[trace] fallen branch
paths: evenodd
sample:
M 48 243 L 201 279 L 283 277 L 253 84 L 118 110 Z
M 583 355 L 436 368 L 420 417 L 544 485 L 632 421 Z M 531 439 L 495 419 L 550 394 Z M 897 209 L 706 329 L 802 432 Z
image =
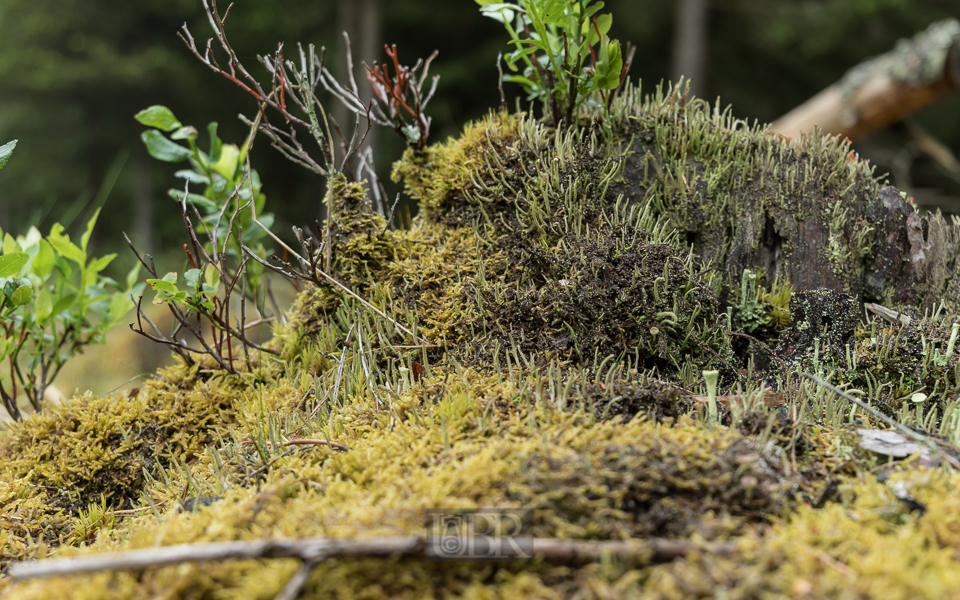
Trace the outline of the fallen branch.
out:
M 771 125 L 771 131 L 780 133 L 792 138 L 811 133 L 816 125 L 822 133 L 844 136 L 855 141 L 873 132 L 898 122 L 923 107 L 954 91 L 960 83 L 960 24 L 954 19 L 934 24 L 911 40 L 901 40 L 893 51 L 855 66 L 837 83 L 827 88 Z
M 433 558 L 427 538 L 419 536 L 374 538 L 365 540 L 317 538 L 293 539 L 279 539 L 179 545 L 133 550 L 124 552 L 20 562 L 11 565 L 8 572 L 11 577 L 19 580 L 112 570 L 133 570 L 188 562 L 262 558 L 298 558 L 311 565 L 332 558 Z M 549 563 L 578 563 L 595 561 L 607 557 L 645 564 L 671 561 L 695 552 L 724 555 L 734 552 L 737 547 L 731 543 L 699 543 L 652 538 L 633 541 L 589 541 L 540 538 L 515 538 L 510 541 L 511 548 L 517 549 L 519 555 L 543 560 Z

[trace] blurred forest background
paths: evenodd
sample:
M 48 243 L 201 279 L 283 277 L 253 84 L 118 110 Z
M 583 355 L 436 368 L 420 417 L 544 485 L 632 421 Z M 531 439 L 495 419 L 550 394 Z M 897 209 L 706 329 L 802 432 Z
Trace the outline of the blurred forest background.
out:
M 116 274 L 135 262 L 120 233 L 126 231 L 138 246 L 169 262 L 182 260 L 183 234 L 179 211 L 165 191 L 183 183 L 171 175 L 182 166 L 156 162 L 145 153 L 134 113 L 152 104 L 168 105 L 182 122 L 200 128 L 218 120 L 223 141 L 241 144 L 247 131 L 236 115 L 255 115 L 255 100 L 208 69 L 189 53 L 176 34 L 185 22 L 199 43 L 212 34 L 198 0 L 0 0 L 0 143 L 19 138 L 15 155 L 0 177 L 0 228 L 22 234 L 33 224 L 45 232 L 55 220 L 76 228 L 98 207 L 104 207 L 94 238 L 97 255 L 117 251 Z M 630 76 L 650 92 L 660 81 L 691 75 L 698 96 L 732 106 L 734 114 L 749 121 L 771 122 L 841 78 L 848 69 L 945 18 L 960 18 L 958 0 L 607 0 L 604 11 L 614 14 L 611 36 L 638 46 Z M 433 119 L 431 141 L 441 141 L 498 104 L 496 56 L 509 47 L 501 24 L 481 16 L 474 0 L 236 0 L 227 22 L 229 37 L 248 69 L 269 81 L 255 55 L 272 53 L 282 40 L 290 57 L 298 41 L 327 47 L 327 64 L 334 73 L 344 74 L 344 46 L 340 31 L 350 30 L 361 88 L 366 84 L 358 63 L 386 60 L 383 43 L 396 44 L 405 64 L 440 50 L 430 73 L 441 75 L 438 91 L 427 112 Z M 922 204 L 960 214 L 960 178 L 922 154 L 902 135 L 892 130 L 873 134 L 855 148 Z M 268 209 L 276 214 L 275 232 L 286 237 L 291 225 L 308 225 L 321 215 L 322 179 L 286 161 L 261 138 L 251 158 L 264 183 Z M 914 115 L 913 119 L 955 153 L 960 155 L 960 93 L 955 93 Z M 374 141 L 378 171 L 392 196 L 399 188 L 389 183 L 389 169 L 404 147 L 391 131 L 380 130 Z M 520 88 L 505 83 L 510 107 Z

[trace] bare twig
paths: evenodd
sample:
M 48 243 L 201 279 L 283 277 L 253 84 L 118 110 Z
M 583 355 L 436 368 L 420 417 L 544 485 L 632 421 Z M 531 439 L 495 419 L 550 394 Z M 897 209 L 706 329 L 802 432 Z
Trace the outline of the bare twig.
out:
M 932 437 L 922 434 L 873 408 L 859 399 L 847 393 L 818 377 L 809 373 L 802 373 L 803 376 L 837 394 L 861 408 L 876 418 L 899 430 L 903 434 L 942 458 L 956 469 L 960 469 L 960 462 L 952 453 L 941 447 L 940 443 Z
M 299 558 L 307 563 L 318 563 L 329 558 L 404 558 L 423 559 L 432 557 L 430 539 L 419 536 L 360 539 L 307 538 L 301 539 L 275 539 L 179 545 L 132 550 L 123 552 L 13 563 L 9 569 L 10 576 L 19 580 L 111 570 L 134 570 L 188 562 L 201 562 L 235 559 L 272 558 Z M 521 556 L 541 559 L 549 563 L 582 563 L 612 558 L 640 565 L 673 561 L 694 552 L 728 556 L 737 550 L 734 543 L 701 543 L 653 538 L 643 540 L 611 541 L 562 540 L 546 538 L 511 538 L 510 545 Z

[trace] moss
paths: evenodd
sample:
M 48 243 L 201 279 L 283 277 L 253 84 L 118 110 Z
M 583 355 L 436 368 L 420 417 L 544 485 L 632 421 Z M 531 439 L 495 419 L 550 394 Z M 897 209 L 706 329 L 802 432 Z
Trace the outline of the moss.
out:
M 445 224 L 468 224 L 473 214 L 464 210 L 478 179 L 492 180 L 495 176 L 491 172 L 501 153 L 522 154 L 527 148 L 517 147 L 523 122 L 522 116 L 503 113 L 491 113 L 485 118 L 467 125 L 459 138 L 449 140 L 443 144 L 431 146 L 418 153 L 409 148 L 401 160 L 394 165 L 392 176 L 394 181 L 403 181 L 409 194 L 420 201 L 420 205 L 428 219 L 441 221 Z
M 330 180 L 328 194 L 333 200 L 331 234 L 332 253 L 334 258 L 335 273 L 348 285 L 362 287 L 376 280 L 385 264 L 402 258 L 405 247 L 399 241 L 403 236 L 388 229 L 386 218 L 373 210 L 362 183 L 349 183 L 342 174 Z
M 359 185 L 332 179 L 331 273 L 380 312 L 325 284 L 304 289 L 274 341 L 283 359 L 235 378 L 179 367 L 163 374 L 138 397 L 80 398 L 19 428 L 3 441 L 3 558 L 81 554 L 181 543 L 307 536 L 356 537 L 421 534 L 429 508 L 534 508 L 533 535 L 572 539 L 620 540 L 658 536 L 686 540 L 732 540 L 737 550 L 729 557 L 696 553 L 665 567 L 608 560 L 594 565 L 500 564 L 437 564 L 416 560 L 330 560 L 317 565 L 301 597 L 708 597 L 723 591 L 730 597 L 938 596 L 954 584 L 955 475 L 912 469 L 894 474 L 928 510 L 921 516 L 871 473 L 892 470 L 858 447 L 857 429 L 879 423 L 795 375 L 810 369 L 881 404 L 901 421 L 960 437 L 958 354 L 950 352 L 955 297 L 936 312 L 918 310 L 925 300 L 912 298 L 910 326 L 861 321 L 862 299 L 895 297 L 890 277 L 866 281 L 879 186 L 867 165 L 850 161 L 846 143 L 816 136 L 792 145 L 670 88 L 645 99 L 629 86 L 603 122 L 586 118 L 572 131 L 554 131 L 526 115 L 491 114 L 446 143 L 406 154 L 393 171 L 422 209 L 409 231 L 390 231 Z M 30 583 L 0 581 L 5 597 L 275 597 L 299 566 L 290 560 L 243 560 L 90 575 Z M 703 369 L 719 369 L 729 404 L 720 426 L 704 424 L 691 396 L 703 395 Z M 824 273 L 832 290 L 806 290 L 806 282 L 787 277 L 799 263 Z M 924 387 L 936 398 L 922 419 L 897 399 Z M 825 226 L 824 245 L 789 235 L 788 229 L 803 221 Z M 776 386 L 779 406 L 767 406 L 768 386 Z
M 336 439 L 351 448 L 343 454 L 322 447 L 292 455 L 273 465 L 260 489 L 233 487 L 218 501 L 191 514 L 168 509 L 162 516 L 126 520 L 124 540 L 104 536 L 84 552 L 153 546 L 158 538 L 166 544 L 258 538 L 265 536 L 347 536 L 408 535 L 422 532 L 425 509 L 438 506 L 466 508 L 484 506 L 536 508 L 535 535 L 577 539 L 626 539 L 642 535 L 726 537 L 747 522 L 762 522 L 785 509 L 789 484 L 778 458 L 731 431 L 702 429 L 689 420 L 668 428 L 640 419 L 594 423 L 586 413 L 515 409 L 491 417 L 496 436 L 477 435 L 476 419 L 485 408 L 477 400 L 458 407 L 425 405 L 398 422 L 390 436 L 373 433 L 386 424 L 373 402 L 355 402 L 339 415 L 355 424 Z M 482 588 L 505 598 L 519 590 L 548 592 L 552 585 L 576 573 L 567 568 L 538 565 L 443 564 L 371 561 L 326 561 L 312 575 L 304 597 L 338 596 L 401 597 L 448 596 Z M 17 586 L 18 597 L 27 598 L 74 589 L 100 589 L 102 596 L 151 597 L 161 594 L 216 594 L 223 597 L 273 597 L 296 567 L 287 561 L 230 561 L 219 563 L 149 569 L 140 574 L 115 573 Z M 152 488 L 159 501 L 179 495 L 182 480 L 172 479 L 169 485 Z M 564 584 L 571 592 L 587 585 L 588 567 L 578 583 L 576 576 Z M 201 479 L 214 475 L 199 465 L 191 476 Z
M 956 548 L 958 527 L 956 487 L 960 481 L 959 475 L 933 471 L 901 473 L 896 478 L 925 509 L 921 512 L 913 511 L 908 503 L 898 500 L 890 486 L 877 482 L 844 481 L 846 500 L 818 509 L 803 507 L 794 515 L 765 534 L 748 536 L 740 543 L 740 552 L 726 559 L 701 554 L 689 561 L 653 569 L 649 582 L 650 597 L 669 598 L 713 597 L 722 593 L 728 597 L 883 598 L 934 598 L 950 596 L 960 583 Z
M 145 476 L 173 462 L 192 463 L 214 439 L 214 428 L 227 426 L 233 419 L 232 405 L 236 391 L 244 386 L 233 377 L 215 376 L 211 378 L 199 371 L 199 365 L 189 368 L 181 364 L 162 371 L 161 378 L 147 383 L 138 394 L 95 397 L 88 394 L 17 425 L 0 444 L 3 478 L 7 485 L 4 512 L 9 520 L 25 510 L 33 511 L 30 524 L 19 528 L 14 521 L 6 532 L 10 535 L 0 550 L 6 559 L 23 554 L 30 546 L 28 539 L 43 540 L 52 548 L 65 541 L 80 524 L 76 519 L 92 503 L 107 502 L 113 509 L 125 509 L 140 505 L 147 480 Z

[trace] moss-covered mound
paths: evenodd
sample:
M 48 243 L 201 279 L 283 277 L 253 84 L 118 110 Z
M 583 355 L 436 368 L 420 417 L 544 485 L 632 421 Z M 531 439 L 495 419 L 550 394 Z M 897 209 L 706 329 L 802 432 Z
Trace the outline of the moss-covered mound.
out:
M 259 356 L 258 372 L 226 377 L 211 367 L 164 371 L 137 396 L 82 397 L 14 428 L 0 444 L 0 552 L 5 570 L 11 561 L 191 543 L 285 537 L 365 538 L 424 534 L 429 509 L 533 509 L 530 536 L 575 540 L 671 540 L 684 545 L 663 564 L 644 558 L 518 563 L 441 563 L 397 558 L 329 559 L 314 566 L 299 598 L 544 597 L 942 597 L 957 584 L 955 472 L 930 467 L 956 462 L 948 448 L 960 438 L 957 330 L 956 225 L 918 215 L 890 188 L 883 188 L 841 141 L 816 137 L 792 144 L 670 89 L 646 99 L 628 88 L 603 119 L 586 118 L 570 131 L 553 130 L 525 115 L 494 114 L 467 127 L 460 138 L 405 155 L 393 170 L 422 210 L 409 230 L 393 231 L 357 185 L 336 177 L 330 182 L 331 222 L 317 229 L 327 243 L 314 259 L 351 292 L 325 281 L 306 286 L 272 343 L 283 357 Z M 166 566 L 28 582 L 0 581 L 5 598 L 273 598 L 299 570 L 296 560 L 264 558 Z M 898 462 L 859 447 L 860 429 L 888 429 L 876 410 L 935 448 Z M 720 423 L 708 422 L 702 371 L 720 370 Z M 808 370 L 869 403 L 872 413 L 799 376 Z M 863 301 L 886 303 L 885 318 L 863 313 Z

